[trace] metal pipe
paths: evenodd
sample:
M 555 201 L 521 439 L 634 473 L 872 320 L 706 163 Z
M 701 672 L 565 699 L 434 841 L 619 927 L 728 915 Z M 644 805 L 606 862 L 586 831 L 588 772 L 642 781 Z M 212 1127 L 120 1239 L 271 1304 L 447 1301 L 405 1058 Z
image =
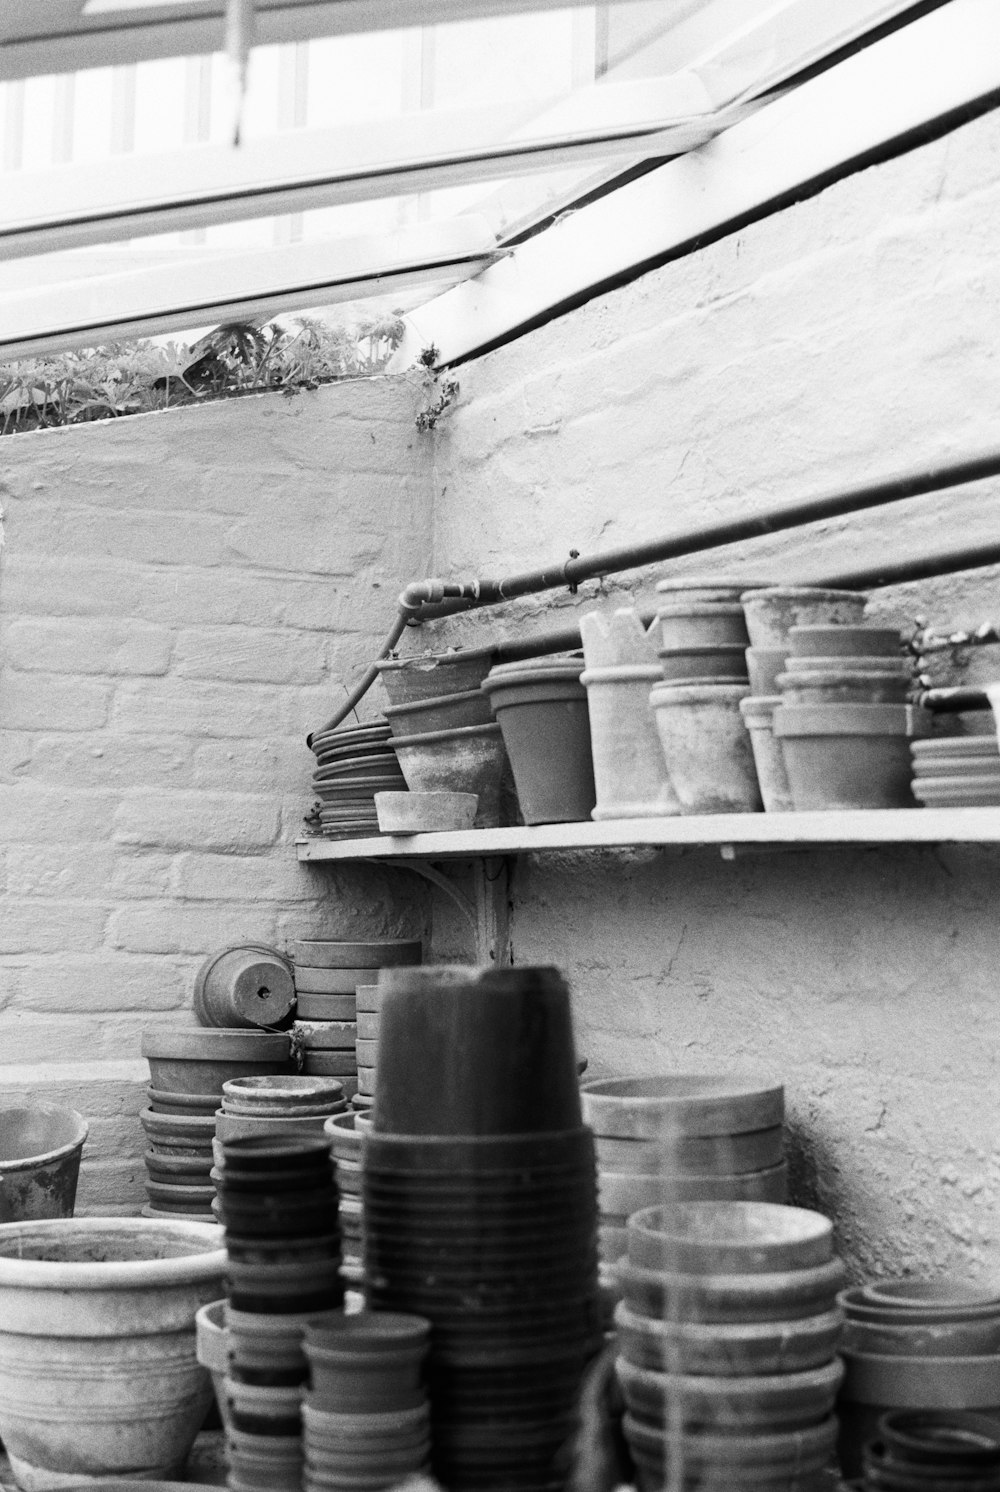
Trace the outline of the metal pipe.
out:
M 1000 563 L 1000 542 L 995 540 L 946 551 L 926 560 L 914 559 L 873 566 L 855 568 L 830 577 L 823 583 L 851 588 L 884 588 L 892 585 L 918 581 Z

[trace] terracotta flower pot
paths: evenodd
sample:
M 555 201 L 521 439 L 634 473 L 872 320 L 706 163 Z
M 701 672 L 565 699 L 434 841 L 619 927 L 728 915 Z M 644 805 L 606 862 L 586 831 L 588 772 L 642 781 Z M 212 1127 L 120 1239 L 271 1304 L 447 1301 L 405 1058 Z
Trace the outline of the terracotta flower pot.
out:
M 754 1203 L 707 1203 L 651 1208 L 629 1217 L 629 1260 L 638 1265 L 699 1274 L 754 1274 L 817 1266 L 833 1258 L 833 1227 L 829 1219 L 814 1211 L 796 1207 Z
M 476 828 L 495 827 L 500 823 L 501 791 L 507 767 L 507 753 L 499 725 L 491 724 L 396 738 L 394 744 L 408 788 L 413 792 L 457 791 L 477 795 L 478 807 L 474 824 Z
M 761 1130 L 713 1136 L 665 1135 L 662 1140 L 622 1139 L 598 1136 L 595 1141 L 598 1166 L 602 1171 L 645 1174 L 668 1172 L 679 1175 L 733 1175 L 767 1169 L 778 1164 L 784 1157 L 783 1126 L 775 1125 Z
M 749 694 L 747 685 L 714 684 L 682 686 L 654 685 L 650 698 L 670 779 L 683 814 L 701 814 L 760 811 L 762 806 L 749 735 L 740 713 L 740 702 Z
M 897 676 L 889 673 L 857 670 L 847 667 L 837 670 L 804 670 L 782 673 L 777 681 L 781 696 L 780 703 L 793 706 L 872 704 L 905 704 L 912 682 L 907 675 Z
M 843 1286 L 847 1272 L 838 1258 L 826 1263 L 788 1271 L 740 1275 L 698 1275 L 643 1268 L 625 1260 L 615 1266 L 615 1276 L 627 1305 L 643 1314 L 660 1316 L 666 1320 L 693 1320 L 736 1323 L 795 1320 L 833 1310 L 837 1293 Z
M 740 710 L 749 733 L 754 762 L 764 808 L 768 812 L 790 812 L 794 807 L 781 743 L 774 737 L 773 720 L 775 711 L 783 702 L 781 695 L 759 697 L 751 696 L 740 701 Z
M 614 1320 L 621 1353 L 636 1365 L 662 1371 L 719 1376 L 744 1376 L 803 1371 L 828 1363 L 835 1354 L 844 1324 L 840 1311 L 833 1310 L 791 1321 L 738 1323 L 704 1323 L 693 1321 L 663 1321 L 658 1317 L 635 1311 L 620 1301 L 615 1310 Z
M 478 686 L 460 692 L 429 697 L 387 707 L 385 713 L 394 736 L 407 736 L 490 723 L 491 715 L 488 702 Z
M 226 1030 L 184 1026 L 170 1029 L 146 1028 L 142 1034 L 142 1054 L 149 1062 L 153 1087 L 160 1091 L 203 1096 L 222 1093 L 224 1082 L 232 1078 L 294 1072 L 288 1034 L 245 1029 Z
M 666 1073 L 651 1077 L 625 1077 L 595 1080 L 583 1085 L 581 1092 L 584 1119 L 596 1135 L 669 1144 L 674 1136 L 721 1136 L 751 1132 L 782 1124 L 784 1117 L 784 1086 L 756 1077 L 722 1073 Z
M 904 647 L 899 629 L 879 627 L 873 624 L 851 625 L 814 625 L 792 626 L 788 640 L 789 653 L 797 657 L 826 657 L 841 656 L 846 659 L 852 657 L 878 655 L 900 657 Z
M 732 1430 L 752 1434 L 814 1425 L 830 1415 L 845 1371 L 835 1359 L 815 1369 L 774 1375 L 722 1376 L 671 1374 L 638 1367 L 619 1357 L 615 1368 L 628 1407 L 633 1415 L 656 1424 L 663 1424 L 669 1412 L 676 1413 L 683 1428 L 702 1427 L 709 1429 L 724 1424 Z
M 754 1202 L 784 1204 L 787 1194 L 787 1163 L 783 1161 L 762 1171 L 735 1174 L 681 1175 L 661 1172 L 645 1175 L 632 1173 L 620 1174 L 604 1171 L 599 1175 L 598 1194 L 602 1214 L 628 1216 L 641 1210 L 667 1205 L 699 1202 L 718 1203 Z
M 660 628 L 661 647 L 665 650 L 696 648 L 735 648 L 742 652 L 749 644 L 743 608 L 739 601 L 722 602 L 686 599 L 672 600 L 657 609 L 657 618 Z
M 290 1016 L 294 1001 L 290 962 L 278 950 L 263 944 L 252 943 L 223 949 L 209 956 L 199 970 L 195 980 L 194 1007 L 199 1021 L 205 1026 L 230 1029 L 245 1027 L 277 1027 Z
M 89 1129 L 87 1121 L 75 1110 L 44 1104 L 14 1104 L 0 1108 L 0 1224 L 52 1218 L 68 1218 L 73 1216 L 82 1151 Z
M 784 647 L 791 652 L 789 640 L 792 627 L 813 625 L 856 625 L 860 623 L 868 598 L 865 593 L 825 588 L 817 586 L 789 587 L 776 586 L 755 590 L 745 590 L 741 596 L 750 642 L 754 648 L 776 649 Z
M 488 672 L 496 652 L 492 647 L 437 654 L 423 654 L 405 658 L 381 660 L 375 664 L 392 706 L 407 704 L 420 700 L 476 689 Z
M 580 678 L 587 691 L 594 776 L 597 800 L 591 816 L 596 820 L 669 815 L 680 811 L 666 768 L 656 726 L 649 704 L 649 690 L 661 675 L 656 664 L 587 669 Z
M 129 1475 L 169 1476 L 181 1468 L 211 1400 L 211 1382 L 195 1356 L 195 1314 L 201 1306 L 219 1298 L 226 1265 L 221 1231 L 214 1226 L 124 1219 L 81 1219 L 7 1225 L 0 1242 L 0 1432 L 19 1485 L 44 1492 L 78 1478 Z
M 927 713 L 904 705 L 780 706 L 774 714 L 774 733 L 781 743 L 796 811 L 904 807 L 913 806 L 909 738 L 929 729 Z
M 587 694 L 581 680 L 583 660 L 556 661 L 544 659 L 494 668 L 482 684 L 501 729 L 514 778 L 518 801 L 526 824 L 589 820 L 596 801 Z

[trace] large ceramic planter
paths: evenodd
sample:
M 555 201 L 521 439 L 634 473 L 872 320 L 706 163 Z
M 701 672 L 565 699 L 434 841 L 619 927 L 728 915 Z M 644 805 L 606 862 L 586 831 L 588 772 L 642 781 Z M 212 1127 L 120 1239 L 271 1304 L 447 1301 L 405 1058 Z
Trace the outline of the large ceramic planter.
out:
M 227 1029 L 277 1027 L 290 1018 L 294 1000 L 291 964 L 278 950 L 263 944 L 248 944 L 224 949 L 209 956 L 197 973 L 194 994 L 194 1010 L 201 1025 Z
M 0 1232 L 0 1432 L 19 1486 L 27 1492 L 47 1492 L 71 1481 L 112 1476 L 169 1477 L 182 1467 L 212 1398 L 211 1381 L 195 1356 L 195 1316 L 200 1307 L 220 1297 L 226 1260 L 221 1231 L 212 1225 L 146 1222 L 133 1219 L 85 1219 L 9 1225 Z
M 649 691 L 661 674 L 656 664 L 619 666 L 589 669 L 580 676 L 587 690 L 594 777 L 598 801 L 591 815 L 595 820 L 679 814 L 680 808 L 668 776 L 659 737 L 649 703 Z
M 495 827 L 500 823 L 501 790 L 507 765 L 507 754 L 500 728 L 496 723 L 395 738 L 394 745 L 408 788 L 413 792 L 456 791 L 478 795 L 478 806 L 475 821 L 476 828 Z
M 77 1111 L 44 1104 L 18 1105 L 0 1109 L 0 1223 L 72 1217 L 75 1201 L 82 1151 L 88 1132 L 88 1124 Z
M 650 698 L 670 779 L 683 814 L 701 814 L 760 811 L 762 804 L 749 735 L 740 712 L 740 702 L 749 694 L 746 684 L 663 685 L 654 686 Z
M 170 1029 L 148 1028 L 142 1032 L 142 1054 L 149 1062 L 153 1089 L 179 1095 L 221 1095 L 225 1081 L 248 1076 L 289 1074 L 294 1071 L 288 1034 L 243 1029 L 225 1030 L 191 1026 Z
M 543 659 L 493 669 L 482 685 L 501 728 L 525 824 L 572 822 L 590 818 L 596 799 L 587 694 L 581 680 L 583 660 L 562 661 Z
M 396 706 L 447 694 L 477 689 L 490 669 L 496 651 L 491 647 L 441 654 L 425 654 L 409 658 L 380 660 L 376 665 L 391 705 Z
M 911 786 L 910 738 L 927 730 L 925 712 L 901 705 L 781 706 L 774 714 L 774 731 L 782 746 L 793 803 L 796 811 L 914 807 Z
M 774 649 L 785 647 L 790 651 L 789 638 L 792 627 L 812 625 L 856 625 L 860 623 L 868 598 L 864 593 L 818 587 L 779 587 L 743 591 L 741 598 L 751 645 L 755 648 Z
M 766 812 L 789 812 L 794 807 L 781 743 L 774 737 L 773 720 L 775 711 L 782 703 L 782 696 L 776 695 L 760 697 L 749 696 L 740 701 L 740 710 L 749 733 L 757 777 L 764 808 Z

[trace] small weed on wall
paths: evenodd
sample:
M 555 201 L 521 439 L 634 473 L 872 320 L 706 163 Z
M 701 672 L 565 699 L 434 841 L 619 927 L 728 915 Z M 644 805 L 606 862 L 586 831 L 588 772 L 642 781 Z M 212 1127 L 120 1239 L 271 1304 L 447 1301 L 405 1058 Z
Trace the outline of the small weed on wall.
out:
M 403 337 L 402 319 L 395 314 L 345 327 L 300 317 L 289 325 L 244 323 L 220 326 L 189 347 L 182 344 L 157 345 L 149 341 L 116 344 L 0 365 L 0 435 L 71 425 L 255 393 L 280 391 L 289 396 L 336 380 L 374 376 L 382 371 Z

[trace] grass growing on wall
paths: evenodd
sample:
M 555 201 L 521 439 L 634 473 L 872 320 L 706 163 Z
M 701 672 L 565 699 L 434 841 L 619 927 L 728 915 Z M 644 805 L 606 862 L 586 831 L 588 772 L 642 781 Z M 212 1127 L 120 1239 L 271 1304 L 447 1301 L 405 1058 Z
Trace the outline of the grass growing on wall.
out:
M 115 344 L 0 365 L 0 435 L 79 424 L 248 394 L 279 391 L 289 395 L 341 379 L 371 376 L 382 372 L 404 333 L 401 318 L 392 315 L 346 327 L 301 317 L 290 324 L 232 324 L 218 327 L 191 346 L 144 341 Z

